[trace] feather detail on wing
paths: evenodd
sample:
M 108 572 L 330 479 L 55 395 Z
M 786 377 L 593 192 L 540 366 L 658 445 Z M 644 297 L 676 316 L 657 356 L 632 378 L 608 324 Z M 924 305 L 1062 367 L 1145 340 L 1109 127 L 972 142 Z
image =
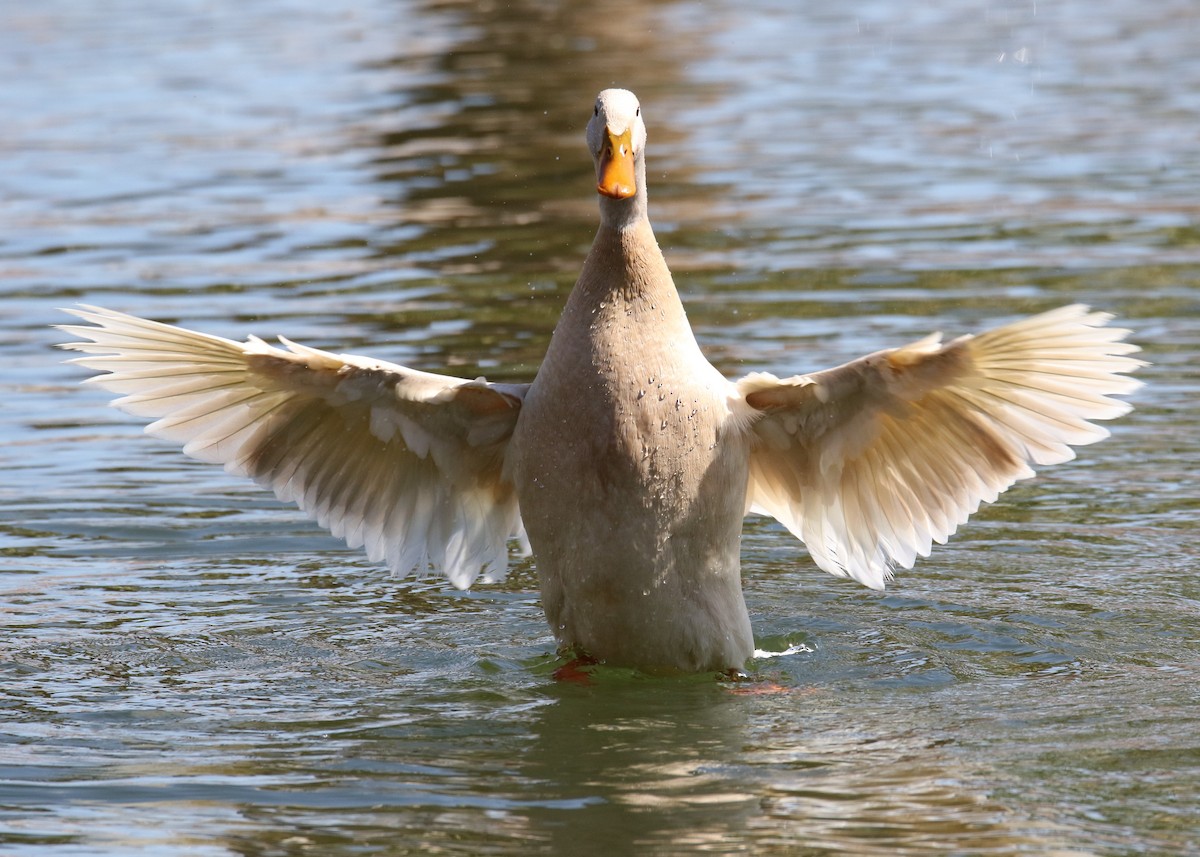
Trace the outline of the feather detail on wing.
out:
M 1129 404 L 1109 397 L 1133 392 L 1141 383 L 1124 375 L 1145 364 L 1128 356 L 1139 348 L 1122 341 L 1129 331 L 1105 326 L 1112 317 L 1076 304 L 943 345 L 938 334 L 898 349 L 879 352 L 830 370 L 781 380 L 766 374 L 752 374 L 738 382 L 738 413 L 753 434 L 747 510 L 772 515 L 805 542 L 815 562 L 825 570 L 882 590 L 895 565 L 909 568 L 937 542 L 942 543 L 984 502 L 991 502 L 1017 480 L 1034 476 L 1031 465 L 1048 465 L 1073 459 L 1072 447 L 1101 440 L 1109 432 L 1089 421 L 1113 419 L 1129 411 Z
M 183 444 L 183 452 L 200 460 L 223 464 L 228 472 L 248 476 L 290 501 L 353 548 L 362 546 L 373 561 L 385 560 L 396 573 L 439 568 L 456 587 L 467 589 L 481 574 L 490 581 L 502 577 L 507 567 L 509 537 L 525 538 L 514 490 L 501 476 L 503 456 L 527 387 L 450 378 L 360 357 L 333 354 L 280 339 L 285 351 L 252 336 L 245 344 L 95 307 L 66 311 L 91 324 L 60 328 L 86 340 L 61 346 L 91 355 L 71 361 L 106 373 L 87 380 L 123 396 L 112 404 L 132 415 L 155 419 L 145 431 Z

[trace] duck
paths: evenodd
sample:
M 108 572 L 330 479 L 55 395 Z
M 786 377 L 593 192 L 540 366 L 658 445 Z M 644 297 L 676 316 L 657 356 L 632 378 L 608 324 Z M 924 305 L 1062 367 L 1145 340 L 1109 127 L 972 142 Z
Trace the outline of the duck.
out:
M 829 369 L 782 378 L 758 371 L 731 382 L 709 363 L 698 344 L 647 213 L 646 124 L 640 101 L 626 89 L 605 89 L 596 98 L 585 136 L 595 169 L 600 225 L 532 382 L 500 383 L 437 374 L 374 359 L 252 337 L 240 342 L 85 304 L 69 311 L 77 321 L 60 327 L 79 340 L 60 346 L 86 354 L 71 361 L 100 373 L 86 380 L 119 395 L 113 406 L 151 421 L 145 432 L 181 445 L 184 454 L 252 479 L 397 575 L 438 570 L 458 589 L 501 580 L 514 554 L 532 554 L 546 618 L 561 652 L 652 673 L 739 672 L 756 652 L 739 569 L 742 526 L 748 513 L 772 517 L 803 542 L 817 567 L 875 590 L 949 538 L 978 508 L 1039 467 L 1071 460 L 1074 449 L 1109 435 L 1096 421 L 1116 419 L 1131 410 L 1123 397 L 1141 385 L 1129 375 L 1143 364 L 1110 315 L 1076 303 L 947 342 L 939 333 Z

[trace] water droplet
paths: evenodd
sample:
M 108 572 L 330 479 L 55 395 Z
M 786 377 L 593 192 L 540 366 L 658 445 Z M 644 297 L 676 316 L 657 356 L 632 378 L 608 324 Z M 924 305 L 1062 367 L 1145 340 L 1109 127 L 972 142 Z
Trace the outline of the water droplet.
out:
M 661 424 L 661 429 L 666 429 L 668 424 L 667 420 L 664 419 Z
M 638 400 L 642 399 L 645 396 L 646 392 L 645 390 L 639 390 L 637 397 Z

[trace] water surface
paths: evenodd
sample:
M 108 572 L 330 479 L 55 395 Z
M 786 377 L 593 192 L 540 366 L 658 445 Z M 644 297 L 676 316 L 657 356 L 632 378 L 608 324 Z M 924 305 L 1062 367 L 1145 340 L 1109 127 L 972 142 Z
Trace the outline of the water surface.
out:
M 1200 253 L 1200 14 L 1186 0 L 973 4 L 607 4 L 406 2 L 102 4 L 50 0 L 0 11 L 0 158 L 0 610 L 0 843 L 6 853 L 217 855 L 416 853 L 1103 854 L 1200 854 L 1200 607 L 1196 515 Z M 1112 438 L 1007 495 L 881 595 L 824 575 L 776 523 L 748 520 L 743 549 L 747 597 L 760 649 L 791 654 L 758 660 L 745 687 L 602 671 L 589 687 L 559 683 L 530 563 L 519 563 L 505 584 L 460 593 L 438 580 L 395 580 L 263 493 L 142 434 L 53 350 L 56 307 L 87 301 L 231 336 L 274 335 L 452 374 L 531 379 L 595 228 L 595 202 L 582 132 L 595 91 L 615 83 L 638 91 L 648 116 L 652 215 L 703 347 L 726 374 L 807 372 L 941 329 L 952 335 L 1078 300 L 1118 314 L 1154 364 Z

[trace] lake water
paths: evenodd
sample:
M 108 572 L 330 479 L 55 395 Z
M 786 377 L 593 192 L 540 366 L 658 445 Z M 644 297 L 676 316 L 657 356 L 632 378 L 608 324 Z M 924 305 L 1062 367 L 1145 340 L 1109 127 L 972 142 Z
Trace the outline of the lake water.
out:
M 1197 474 L 1200 458 L 1200 8 L 1191 0 L 944 3 L 612 3 L 179 0 L 158 4 L 48 0 L 0 8 L 0 389 L 0 850 L 7 854 L 297 855 L 389 854 L 1200 855 L 1200 605 Z M 582 133 L 596 91 L 616 83 L 636 90 L 647 114 L 652 216 L 703 347 L 726 374 L 807 372 L 941 329 L 952 335 L 1078 300 L 1118 314 L 1153 364 L 1111 439 L 1012 491 L 881 595 L 821 573 L 779 525 L 752 518 L 744 530 L 744 580 L 759 647 L 768 652 L 744 686 L 600 670 L 590 686 L 560 683 L 529 562 L 502 584 L 460 593 L 438 580 L 395 580 L 259 490 L 145 436 L 53 348 L 60 307 L 87 301 L 238 338 L 253 332 L 462 375 L 531 379 L 596 226 L 596 200 Z

